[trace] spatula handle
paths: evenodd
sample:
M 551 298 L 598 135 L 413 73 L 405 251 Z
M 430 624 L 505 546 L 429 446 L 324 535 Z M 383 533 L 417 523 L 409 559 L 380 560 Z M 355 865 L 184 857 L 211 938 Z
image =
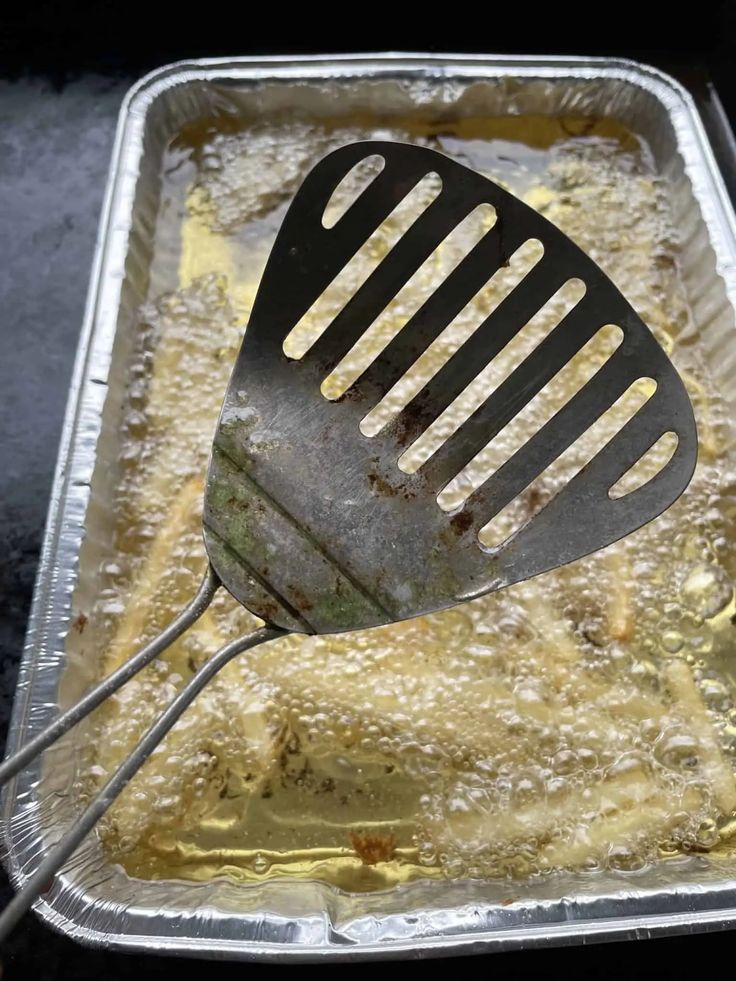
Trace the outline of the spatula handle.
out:
M 133 751 L 115 772 L 71 828 L 50 851 L 0 916 L 0 942 L 5 939 L 21 917 L 32 905 L 36 899 L 52 887 L 55 875 L 110 806 L 156 747 L 203 688 L 232 658 L 248 649 L 284 635 L 289 632 L 277 627 L 266 626 L 233 641 L 223 647 L 204 663 L 149 729 Z
M 165 650 L 192 625 L 198 620 L 207 608 L 220 585 L 219 580 L 210 565 L 194 598 L 162 632 L 131 658 L 87 693 L 74 705 L 59 715 L 53 722 L 0 764 L 0 788 L 29 763 L 70 729 L 85 718 L 104 701 Z

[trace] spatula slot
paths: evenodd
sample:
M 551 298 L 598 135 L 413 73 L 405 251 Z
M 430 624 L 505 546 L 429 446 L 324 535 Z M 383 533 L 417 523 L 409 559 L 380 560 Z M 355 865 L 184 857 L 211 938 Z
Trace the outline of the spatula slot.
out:
M 585 286 L 580 279 L 570 279 L 561 286 L 513 336 L 503 348 L 425 430 L 399 458 L 398 465 L 404 473 L 414 473 L 447 442 L 503 382 L 512 374 L 580 301 L 585 294 Z M 524 279 L 514 289 L 524 290 Z
M 616 500 L 629 494 L 643 486 L 656 476 L 669 463 L 677 448 L 680 439 L 674 431 L 669 431 L 661 436 L 650 448 L 608 491 L 608 495 L 611 500 Z
M 346 173 L 336 186 L 325 208 L 322 218 L 322 224 L 325 229 L 334 228 L 340 220 L 382 171 L 385 166 L 385 158 L 378 154 L 373 154 L 360 161 Z
M 514 252 L 507 265 L 497 269 L 488 281 L 469 301 L 361 422 L 359 427 L 365 436 L 375 436 L 393 419 L 442 367 L 498 305 L 522 280 L 543 255 L 542 244 L 536 239 L 529 239 Z M 416 341 L 421 347 L 421 337 Z
M 328 328 L 350 298 L 358 290 L 438 196 L 442 189 L 442 181 L 436 173 L 430 172 L 417 183 L 367 239 L 356 253 L 342 268 L 285 337 L 282 346 L 284 354 L 291 359 L 300 360 Z M 332 233 L 339 234 L 336 227 Z
M 479 530 L 478 539 L 482 546 L 491 550 L 500 548 L 530 520 L 538 515 L 571 480 L 586 467 L 622 428 L 638 413 L 654 394 L 657 386 L 652 378 L 640 378 L 630 385 L 627 389 L 596 421 L 517 496 Z
M 334 400 L 346 392 L 374 361 L 428 298 L 485 235 L 490 233 L 496 221 L 496 211 L 490 204 L 481 204 L 468 213 L 437 246 L 362 335 L 336 367 L 322 382 L 321 391 L 325 399 Z

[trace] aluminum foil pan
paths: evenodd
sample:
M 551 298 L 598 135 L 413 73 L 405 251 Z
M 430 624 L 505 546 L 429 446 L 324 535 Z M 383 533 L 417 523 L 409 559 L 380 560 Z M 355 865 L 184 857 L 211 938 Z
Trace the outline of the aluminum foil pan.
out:
M 654 69 L 619 60 L 390 54 L 335 57 L 210 60 L 170 65 L 147 76 L 130 91 L 122 106 L 92 271 L 87 308 L 76 361 L 9 738 L 10 753 L 52 719 L 58 707 L 78 696 L 93 676 L 94 657 L 64 648 L 73 610 L 90 602 L 96 584 L 79 576 L 80 552 L 85 554 L 84 568 L 95 568 L 104 553 L 125 364 L 138 309 L 147 294 L 161 159 L 166 143 L 183 124 L 222 108 L 266 116 L 288 105 L 315 115 L 380 107 L 383 114 L 429 107 L 452 115 L 461 97 L 464 113 L 485 114 L 590 114 L 615 117 L 647 140 L 671 192 L 672 223 L 682 231 L 681 269 L 695 323 L 702 331 L 713 373 L 726 397 L 736 403 L 736 220 L 692 99 L 678 83 Z M 514 883 L 512 904 L 506 882 L 419 881 L 377 894 L 350 895 L 316 882 L 274 881 L 245 885 L 223 880 L 201 883 L 134 880 L 106 861 L 93 835 L 35 907 L 39 915 L 56 929 L 83 942 L 110 948 L 225 958 L 275 960 L 359 959 L 443 955 L 715 929 L 736 923 L 736 865 L 688 855 L 635 873 L 561 874 Z M 8 787 L 3 802 L 4 859 L 16 885 L 23 885 L 46 849 L 74 819 L 75 804 L 70 795 L 77 747 L 85 734 L 76 730 Z

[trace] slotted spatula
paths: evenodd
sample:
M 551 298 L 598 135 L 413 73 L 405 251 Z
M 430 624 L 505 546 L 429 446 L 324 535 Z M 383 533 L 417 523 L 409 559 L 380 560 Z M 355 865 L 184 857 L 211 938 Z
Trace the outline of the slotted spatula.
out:
M 199 669 L 66 835 L 52 849 L 0 918 L 0 936 L 5 936 L 74 850 L 200 690 L 236 654 L 287 632 L 330 633 L 380 625 L 442 609 L 562 565 L 612 543 L 657 516 L 678 498 L 692 477 L 698 451 L 695 423 L 687 392 L 667 356 L 630 305 L 595 263 L 548 221 L 488 179 L 428 148 L 384 142 L 362 142 L 341 147 L 315 166 L 295 196 L 271 252 L 226 395 L 215 437 L 205 494 L 204 537 L 211 565 L 197 596 L 166 631 L 0 766 L 0 782 L 5 782 L 160 653 L 202 614 L 220 584 L 267 625 L 225 646 Z M 438 506 L 437 494 L 557 373 L 607 323 L 620 326 L 624 340 L 598 373 L 453 513 Z M 319 386 L 413 274 L 462 219 L 484 202 L 496 210 L 496 222 L 339 400 L 328 401 Z M 515 250 L 530 238 L 542 242 L 544 257 L 394 419 L 374 437 L 363 436 L 358 424 Z M 396 460 L 572 276 L 586 284 L 584 298 L 415 474 L 400 471 Z M 526 525 L 494 551 L 481 547 L 477 533 L 574 442 L 637 380 L 653 378 L 657 391 L 594 458 Z M 409 228 L 300 360 L 292 360 L 283 353 L 283 340 L 359 249 L 420 180 L 432 172 L 441 178 L 441 192 Z M 325 228 L 322 217 L 337 185 L 361 160 L 379 155 L 384 167 L 332 228 Z M 666 432 L 677 434 L 677 447 L 665 466 L 643 486 L 615 500 L 608 491 Z

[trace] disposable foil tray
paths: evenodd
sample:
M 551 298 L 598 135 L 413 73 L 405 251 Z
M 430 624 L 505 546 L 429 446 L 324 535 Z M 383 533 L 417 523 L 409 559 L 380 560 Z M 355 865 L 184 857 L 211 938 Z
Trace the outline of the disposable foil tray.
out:
M 447 115 L 566 114 L 614 117 L 646 140 L 667 185 L 673 225 L 680 229 L 680 273 L 712 374 L 725 397 L 736 404 L 736 220 L 693 101 L 681 85 L 654 69 L 620 60 L 389 54 L 382 55 L 206 60 L 167 66 L 143 78 L 125 98 L 119 121 L 38 575 L 9 738 L 9 752 L 34 735 L 90 683 L 89 670 L 64 653 L 74 594 L 77 609 L 94 595 L 95 582 L 80 578 L 80 549 L 103 551 L 111 498 L 124 370 L 138 311 L 147 294 L 163 152 L 169 140 L 183 125 L 221 110 L 265 119 L 289 106 L 314 117 L 379 109 L 384 117 L 435 108 Z M 96 837 L 92 835 L 35 909 L 55 929 L 86 943 L 111 948 L 206 957 L 273 960 L 357 959 L 442 955 L 714 929 L 736 923 L 736 864 L 692 855 L 659 863 L 639 873 L 556 874 L 513 883 L 514 903 L 508 903 L 509 883 L 488 881 L 418 881 L 382 893 L 350 895 L 318 882 L 286 881 L 240 884 L 223 879 L 204 883 L 134 880 L 106 860 Z M 75 817 L 75 804 L 70 793 L 80 732 L 74 731 L 53 752 L 54 794 L 48 794 L 49 767 L 37 762 L 8 786 L 3 803 L 5 860 L 15 885 L 23 885 L 48 847 Z

